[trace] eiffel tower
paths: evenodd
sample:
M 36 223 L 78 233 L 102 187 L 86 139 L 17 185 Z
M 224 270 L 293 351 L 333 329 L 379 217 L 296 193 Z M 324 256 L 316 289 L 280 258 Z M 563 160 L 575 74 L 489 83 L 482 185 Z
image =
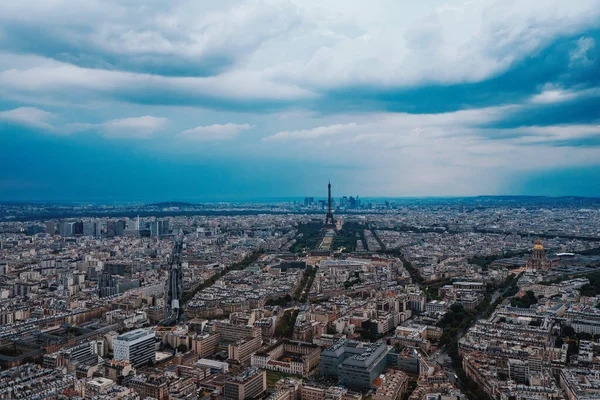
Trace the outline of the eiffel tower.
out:
M 328 197 L 327 210 L 328 210 L 326 215 L 325 226 L 329 226 L 334 225 L 334 220 L 332 210 L 331 186 L 331 185 L 330 181 L 328 184 Z

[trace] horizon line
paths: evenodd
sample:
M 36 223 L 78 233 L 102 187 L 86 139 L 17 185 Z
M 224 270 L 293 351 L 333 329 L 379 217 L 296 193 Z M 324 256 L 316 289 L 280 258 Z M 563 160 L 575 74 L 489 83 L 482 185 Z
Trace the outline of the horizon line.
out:
M 185 198 L 181 199 L 162 200 L 146 199 L 114 199 L 106 198 L 102 199 L 98 198 L 94 199 L 28 199 L 0 200 L 0 204 L 31 204 L 29 205 L 42 204 L 50 205 L 57 204 L 70 204 L 93 203 L 101 205 L 110 203 L 114 204 L 141 205 L 149 206 L 150 205 L 166 203 L 186 203 L 192 205 L 201 205 L 207 203 L 211 204 L 220 203 L 245 203 L 264 204 L 272 202 L 285 203 L 293 202 L 307 198 L 322 199 L 327 199 L 327 196 L 320 196 L 308 195 L 306 196 L 264 196 L 266 197 L 255 196 L 246 198 L 242 197 L 229 197 L 225 196 L 220 199 L 216 198 L 194 199 Z M 593 196 L 573 195 L 538 195 L 516 194 L 498 194 L 494 195 L 440 195 L 418 196 L 370 196 L 350 195 L 332 196 L 332 199 L 347 197 L 355 197 L 365 201 L 382 200 L 414 200 L 427 199 L 452 200 L 467 199 L 490 198 L 535 198 L 558 199 L 572 198 L 594 200 L 600 200 L 600 195 Z

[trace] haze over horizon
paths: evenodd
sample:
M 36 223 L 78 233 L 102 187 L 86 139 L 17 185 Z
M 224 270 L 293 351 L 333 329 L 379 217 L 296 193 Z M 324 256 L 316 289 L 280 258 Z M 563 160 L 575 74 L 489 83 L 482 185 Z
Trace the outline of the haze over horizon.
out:
M 326 195 L 306 195 L 308 196 L 260 197 L 236 197 L 169 199 L 168 197 L 151 199 L 135 198 L 125 198 L 121 199 L 111 198 L 52 199 L 36 198 L 25 200 L 0 200 L 0 204 L 19 204 L 69 206 L 87 205 L 98 206 L 137 206 L 144 207 L 148 206 L 173 204 L 173 206 L 188 204 L 192 206 L 198 205 L 235 204 L 273 205 L 280 204 L 302 204 L 306 198 L 312 198 L 316 201 L 328 199 Z M 363 204 L 371 203 L 376 204 L 382 204 L 387 201 L 393 204 L 450 203 L 489 201 L 493 202 L 520 201 L 553 201 L 562 202 L 577 199 L 588 202 L 600 202 L 600 197 L 588 196 L 572 196 L 518 195 L 489 195 L 467 196 L 407 196 L 403 197 L 383 196 L 364 196 L 348 194 L 342 194 L 338 196 L 331 195 L 336 205 L 342 197 L 349 197 L 359 198 Z M 579 202 L 572 205 L 581 205 Z M 321 213 L 320 209 L 317 213 Z
M 520 1 L 372 1 L 223 1 L 219 2 L 98 0 L 84 2 L 27 0 L 0 4 L 0 201 L 81 199 L 126 200 L 246 199 L 315 196 L 325 192 L 327 180 L 332 179 L 334 197 L 357 194 L 362 197 L 397 197 L 503 195 L 600 196 L 600 0 L 526 2 Z

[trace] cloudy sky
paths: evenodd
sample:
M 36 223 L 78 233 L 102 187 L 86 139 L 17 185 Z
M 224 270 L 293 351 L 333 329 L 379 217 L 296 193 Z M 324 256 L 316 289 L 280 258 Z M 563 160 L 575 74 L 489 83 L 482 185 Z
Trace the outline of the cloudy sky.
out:
M 209 200 L 321 195 L 328 179 L 334 184 L 334 195 L 389 196 L 458 196 L 487 194 L 600 195 L 600 0 L 459 0 L 290 0 L 284 1 L 44 0 L 0 1 L 0 200 Z

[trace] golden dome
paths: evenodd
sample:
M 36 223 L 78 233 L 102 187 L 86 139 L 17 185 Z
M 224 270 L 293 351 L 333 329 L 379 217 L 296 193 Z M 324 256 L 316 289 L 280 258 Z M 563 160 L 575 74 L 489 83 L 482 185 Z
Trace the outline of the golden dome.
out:
M 536 244 L 535 244 L 533 249 L 536 250 L 544 250 L 544 246 L 541 243 L 540 239 L 538 238 L 536 242 Z

